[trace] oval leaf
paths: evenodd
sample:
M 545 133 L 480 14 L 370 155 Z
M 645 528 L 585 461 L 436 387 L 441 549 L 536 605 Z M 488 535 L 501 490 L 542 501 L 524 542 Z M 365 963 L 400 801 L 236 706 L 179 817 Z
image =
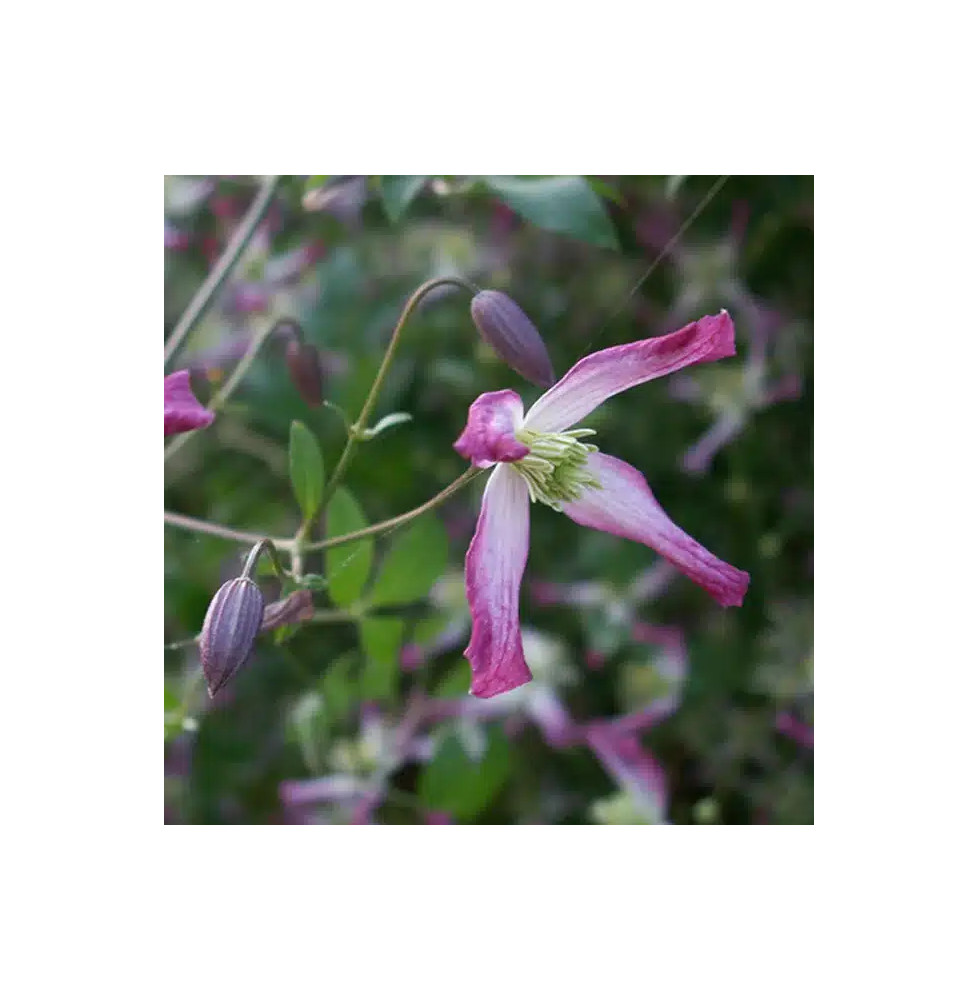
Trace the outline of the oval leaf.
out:
M 370 572 L 374 542 L 372 536 L 362 540 L 326 550 L 327 580 L 331 597 L 335 603 L 341 606 L 350 606 L 360 597 Z M 368 525 L 356 499 L 344 488 L 338 488 L 327 508 L 327 531 L 330 538 L 360 530 Z
M 485 177 L 486 183 L 509 207 L 529 221 L 542 228 L 569 235 L 598 246 L 617 250 L 619 246 L 615 230 L 600 198 L 582 176 L 569 176 L 527 179 L 504 176 Z
M 325 474 L 322 456 L 317 442 L 311 431 L 301 421 L 293 421 L 290 428 L 289 457 L 290 476 L 295 496 L 305 518 L 309 519 L 314 516 L 321 503 L 325 484 Z
M 448 557 L 448 541 L 444 528 L 436 517 L 430 516 L 417 519 L 394 539 L 392 546 L 382 564 L 371 594 L 371 606 L 379 606 L 410 603 L 425 598 L 440 575 L 444 572 Z
M 435 755 L 422 774 L 419 786 L 420 796 L 429 809 L 448 812 L 460 820 L 470 819 L 478 815 L 498 793 L 508 777 L 510 766 L 510 756 L 507 743 L 497 726 L 486 729 L 487 741 L 486 750 L 480 761 L 475 761 L 470 758 L 457 734 L 451 731 L 442 740 Z
M 398 659 L 404 628 L 404 622 L 396 618 L 366 617 L 360 623 L 360 637 L 365 659 L 362 681 L 362 698 L 369 700 L 384 700 L 394 696 L 398 675 Z

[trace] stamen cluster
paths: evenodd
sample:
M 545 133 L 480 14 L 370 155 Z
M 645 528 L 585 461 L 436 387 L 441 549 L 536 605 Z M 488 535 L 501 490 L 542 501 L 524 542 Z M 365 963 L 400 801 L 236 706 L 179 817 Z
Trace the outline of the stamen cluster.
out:
M 598 450 L 596 445 L 582 444 L 579 439 L 595 434 L 594 430 L 583 428 L 557 433 L 538 432 L 525 428 L 515 433 L 516 438 L 531 449 L 531 453 L 512 465 L 527 483 L 531 501 L 539 501 L 561 512 L 563 502 L 578 500 L 584 488 L 601 488 L 599 481 L 589 473 L 586 464 L 588 455 Z

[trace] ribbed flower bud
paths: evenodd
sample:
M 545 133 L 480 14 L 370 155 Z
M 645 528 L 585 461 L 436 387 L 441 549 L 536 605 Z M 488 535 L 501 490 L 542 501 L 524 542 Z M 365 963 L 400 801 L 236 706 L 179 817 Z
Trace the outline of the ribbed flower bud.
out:
M 323 404 L 324 392 L 322 366 L 318 349 L 311 344 L 305 343 L 294 333 L 290 335 L 286 350 L 286 364 L 292 381 L 304 401 L 312 408 L 318 408 Z
M 200 659 L 210 695 L 214 696 L 246 662 L 262 624 L 264 601 L 259 587 L 248 577 L 240 577 L 224 583 L 214 596 L 207 611 L 199 639 Z
M 294 624 L 308 619 L 314 614 L 314 608 L 311 590 L 301 589 L 293 592 L 283 599 L 268 605 L 264 610 L 260 631 L 264 632 L 288 624 Z
M 480 292 L 471 300 L 471 312 L 475 325 L 484 339 L 503 361 L 524 377 L 538 386 L 549 388 L 555 382 L 555 374 L 543 339 L 531 321 L 515 302 L 504 293 L 488 290 Z

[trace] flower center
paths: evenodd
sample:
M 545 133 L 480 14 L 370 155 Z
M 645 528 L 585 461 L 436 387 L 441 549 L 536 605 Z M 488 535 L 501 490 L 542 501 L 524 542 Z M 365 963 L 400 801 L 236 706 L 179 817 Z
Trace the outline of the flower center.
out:
M 585 488 L 601 488 L 600 483 L 587 471 L 586 462 L 589 454 L 598 450 L 596 445 L 582 444 L 579 439 L 595 434 L 594 430 L 583 428 L 557 433 L 545 433 L 523 428 L 515 433 L 517 439 L 531 449 L 530 454 L 511 464 L 527 483 L 531 500 L 544 503 L 560 512 L 563 503 L 578 499 Z

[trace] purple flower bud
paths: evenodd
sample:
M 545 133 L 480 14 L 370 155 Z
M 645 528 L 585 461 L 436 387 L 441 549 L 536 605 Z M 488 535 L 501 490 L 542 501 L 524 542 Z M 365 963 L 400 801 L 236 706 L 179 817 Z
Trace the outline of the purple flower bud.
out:
M 261 623 L 260 631 L 264 632 L 286 624 L 294 624 L 311 618 L 314 612 L 314 608 L 311 590 L 301 589 L 295 591 L 282 600 L 273 603 L 265 607 Z
M 544 341 L 531 321 L 513 300 L 501 292 L 489 290 L 478 293 L 471 301 L 471 313 L 476 326 L 483 338 L 502 360 L 525 378 L 539 386 L 549 388 L 555 382 L 555 375 Z
M 305 403 L 314 409 L 321 406 L 324 398 L 323 377 L 320 356 L 316 347 L 302 342 L 294 333 L 290 338 L 286 350 L 286 362 L 291 379 Z
M 246 662 L 262 624 L 264 601 L 259 587 L 249 578 L 242 577 L 228 581 L 222 585 L 213 598 L 206 614 L 199 640 L 200 659 L 210 695 L 214 696 Z

